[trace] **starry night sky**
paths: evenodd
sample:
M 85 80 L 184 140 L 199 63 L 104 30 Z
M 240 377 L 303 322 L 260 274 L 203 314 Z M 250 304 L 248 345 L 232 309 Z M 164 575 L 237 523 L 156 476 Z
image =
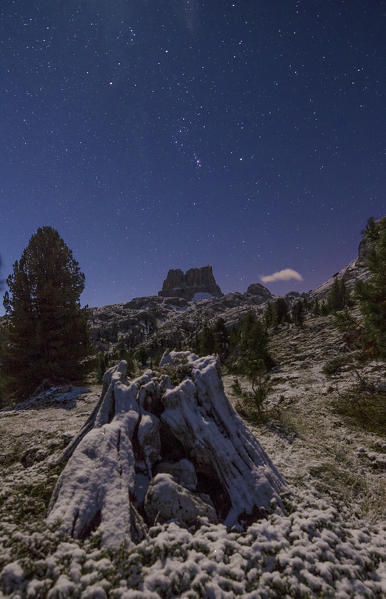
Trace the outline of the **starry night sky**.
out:
M 0 0 L 0 143 L 0 254 L 3 262 L 1 276 L 5 278 L 39 226 L 50 225 L 57 229 L 74 254 L 87 278 L 82 303 L 97 305 L 128 301 L 131 297 L 156 294 L 169 268 L 188 268 L 210 264 L 223 291 L 243 291 L 260 277 L 288 267 L 299 272 L 304 280 L 267 284 L 273 293 L 308 290 L 324 281 L 356 256 L 361 231 L 370 215 L 378 218 L 386 212 L 385 94 L 386 2 L 378 0 L 62 0 Z

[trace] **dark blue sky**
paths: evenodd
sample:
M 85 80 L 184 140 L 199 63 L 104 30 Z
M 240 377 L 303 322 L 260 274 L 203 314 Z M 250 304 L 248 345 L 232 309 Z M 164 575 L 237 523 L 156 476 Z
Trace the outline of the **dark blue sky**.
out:
M 298 270 L 304 280 L 268 284 L 274 293 L 313 288 L 355 257 L 361 231 L 369 216 L 379 217 L 385 214 L 386 153 L 385 146 L 386 2 L 374 0 L 243 0 L 40 0 L 0 0 L 0 143 L 0 250 L 4 278 L 38 227 L 49 224 L 59 231 L 87 276 L 83 302 L 96 305 L 126 301 L 133 296 L 157 294 L 169 268 L 189 268 L 210 263 L 223 291 L 245 290 L 248 284 L 283 268 Z

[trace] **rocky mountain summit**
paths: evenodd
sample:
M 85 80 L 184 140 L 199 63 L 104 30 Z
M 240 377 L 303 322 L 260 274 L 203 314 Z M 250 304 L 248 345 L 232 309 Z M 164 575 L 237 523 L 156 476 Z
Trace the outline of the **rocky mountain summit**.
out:
M 180 297 L 189 300 L 206 299 L 212 297 L 218 297 L 223 295 L 221 289 L 217 284 L 213 275 L 212 266 L 208 265 L 203 267 L 190 269 L 185 273 L 179 269 L 170 269 L 161 289 L 158 294 L 161 297 Z

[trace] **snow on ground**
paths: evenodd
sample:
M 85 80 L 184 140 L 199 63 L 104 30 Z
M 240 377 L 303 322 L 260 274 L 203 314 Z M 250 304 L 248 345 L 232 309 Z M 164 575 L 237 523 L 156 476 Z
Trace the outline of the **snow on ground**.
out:
M 340 512 L 316 493 L 304 492 L 286 500 L 288 514 L 284 516 L 275 515 L 252 525 L 243 533 L 228 530 L 222 525 L 209 524 L 203 520 L 199 530 L 186 530 L 172 524 L 150 528 L 149 537 L 129 552 L 123 549 L 115 553 L 109 553 L 96 547 L 97 539 L 81 544 L 40 527 L 36 532 L 24 522 L 24 530 L 3 516 L 0 527 L 1 558 L 7 562 L 0 575 L 3 592 L 9 597 L 35 597 L 62 598 L 68 597 L 97 598 L 101 597 L 157 599 L 161 597 L 208 597 L 226 599 L 236 597 L 254 598 L 295 597 L 334 597 L 344 599 L 351 597 L 381 597 L 386 588 L 384 579 L 385 543 L 386 527 L 365 526 L 352 522 L 348 513 Z
M 314 341 L 304 349 L 305 332 L 281 330 L 278 338 L 272 340 L 272 350 L 280 361 L 280 367 L 273 377 L 275 383 L 266 406 L 276 416 L 262 425 L 250 427 L 289 485 L 283 498 L 286 515 L 273 514 L 240 532 L 202 520 L 199 528 L 183 529 L 173 523 L 151 528 L 148 537 L 132 550 L 107 551 L 100 547 L 100 539 L 95 535 L 83 542 L 71 539 L 45 524 L 45 509 L 60 470 L 54 459 L 82 425 L 98 399 L 98 388 L 80 396 L 71 410 L 59 405 L 26 410 L 0 412 L 0 594 L 13 599 L 30 598 L 132 599 L 189 598 L 231 599 L 237 596 L 251 599 L 288 598 L 380 598 L 386 595 L 386 524 L 382 512 L 385 504 L 384 473 L 385 439 L 351 427 L 330 409 L 336 387 L 341 391 L 354 380 L 349 369 L 338 378 L 327 379 L 322 372 L 323 363 L 339 351 L 339 338 L 322 339 L 323 328 L 309 331 Z M 385 368 L 374 362 L 366 367 L 366 376 L 380 382 Z M 226 393 L 234 401 L 231 389 L 233 377 L 224 376 Z
M 213 298 L 213 295 L 207 292 L 196 292 L 193 297 L 191 301 L 196 302 L 205 299 L 209 299 Z
M 82 394 L 86 394 L 88 391 L 88 387 L 80 387 L 69 385 L 64 386 L 59 386 L 51 387 L 35 395 L 31 398 L 23 402 L 17 404 L 14 409 L 17 410 L 22 410 L 51 405 L 60 405 L 69 409 L 75 406 L 76 402 Z

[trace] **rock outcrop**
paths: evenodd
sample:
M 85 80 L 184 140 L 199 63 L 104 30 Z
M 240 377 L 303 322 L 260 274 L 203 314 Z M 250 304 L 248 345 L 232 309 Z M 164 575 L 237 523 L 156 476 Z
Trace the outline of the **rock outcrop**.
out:
M 186 488 L 178 483 L 172 475 L 165 473 L 160 473 L 155 476 L 150 483 L 145 497 L 144 510 L 149 521 L 153 522 L 157 521 L 161 523 L 176 520 L 184 524 L 191 525 L 196 523 L 199 517 L 206 517 L 212 522 L 217 521 L 218 517 L 215 508 L 208 495 L 200 494 L 195 494 Z
M 223 392 L 218 356 L 200 358 L 188 352 L 165 352 L 158 371 L 147 371 L 133 382 L 126 378 L 127 363 L 123 361 L 105 373 L 101 398 L 84 426 L 63 453 L 59 461 L 68 461 L 56 485 L 50 503 L 48 520 L 51 524 L 58 523 L 60 528 L 75 538 L 87 538 L 95 529 L 100 532 L 103 543 L 110 548 L 139 542 L 147 533 L 147 527 L 158 521 L 176 520 L 182 525 L 198 524 L 198 519 L 203 516 L 212 521 L 221 521 L 230 526 L 242 524 L 282 508 L 279 493 L 284 481 L 254 436 L 234 410 Z M 173 386 L 170 376 L 180 383 Z
M 371 249 L 371 243 L 365 239 L 362 239 L 358 248 L 358 257 L 352 261 L 331 277 L 325 282 L 313 290 L 309 291 L 309 295 L 311 299 L 325 300 L 327 297 L 336 279 L 343 279 L 348 290 L 352 293 L 358 280 L 366 280 L 370 275 L 367 262 L 370 249 Z
M 254 283 L 250 285 L 249 284 L 246 294 L 249 295 L 256 297 L 254 298 L 258 298 L 263 302 L 264 302 L 271 299 L 272 295 L 270 291 L 266 287 L 259 283 Z
M 169 270 L 168 274 L 163 284 L 162 289 L 158 294 L 161 297 L 180 297 L 187 300 L 200 299 L 207 297 L 218 297 L 223 295 L 220 289 L 216 282 L 210 265 L 199 268 L 193 268 L 184 273 L 179 269 L 173 269 Z

